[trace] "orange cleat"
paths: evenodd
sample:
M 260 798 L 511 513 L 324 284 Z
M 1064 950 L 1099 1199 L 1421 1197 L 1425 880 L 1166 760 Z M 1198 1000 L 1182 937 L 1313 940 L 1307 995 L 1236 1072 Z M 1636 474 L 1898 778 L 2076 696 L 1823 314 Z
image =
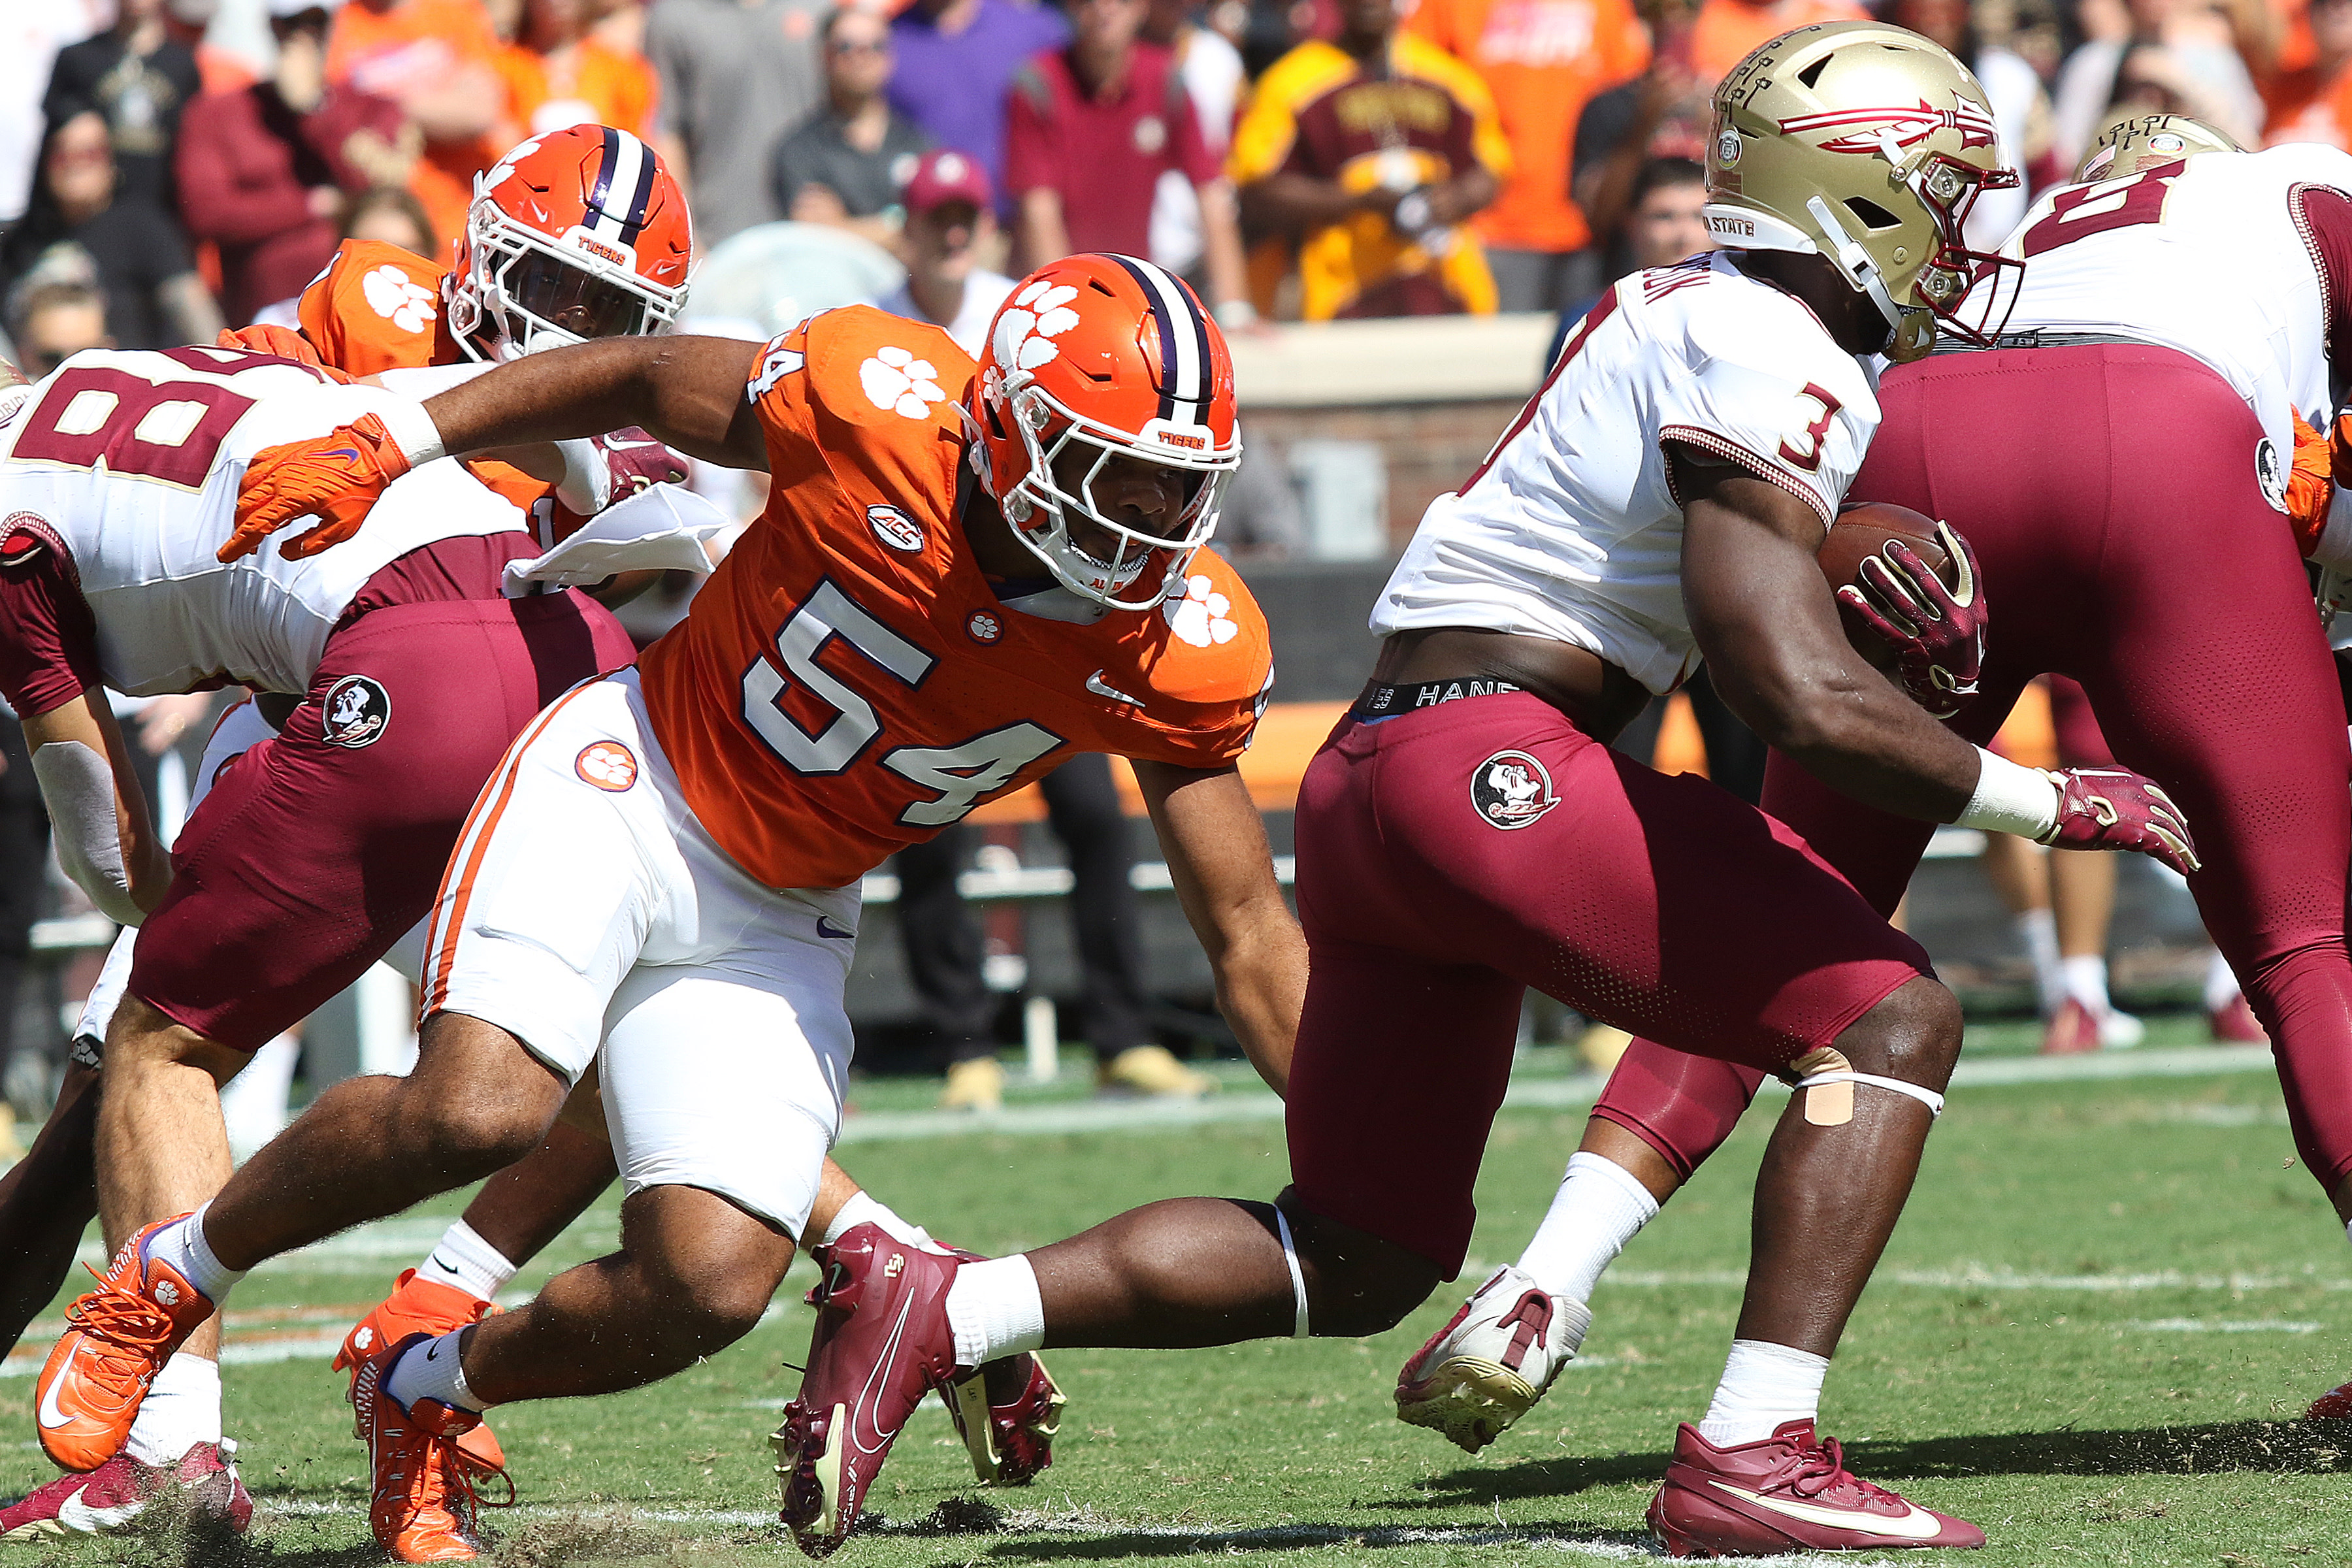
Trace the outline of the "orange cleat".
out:
M 37 1383 L 37 1417 L 42 1447 L 55 1463 L 71 1471 L 96 1470 L 123 1448 L 135 1415 L 156 1373 L 191 1332 L 212 1315 L 215 1304 L 173 1268 L 146 1255 L 154 1235 L 184 1215 L 147 1226 L 128 1240 L 100 1280 L 100 1289 L 78 1299 L 68 1310 L 68 1329 L 51 1353 Z
M 372 1475 L 370 1525 L 376 1542 L 397 1563 L 469 1561 L 479 1555 L 477 1482 L 491 1476 L 507 1483 L 506 1507 L 513 1502 L 513 1488 L 502 1467 L 485 1464 L 463 1451 L 458 1439 L 480 1422 L 478 1414 L 423 1398 L 406 1409 L 382 1389 L 396 1360 L 411 1348 L 432 1337 L 418 1331 L 387 1348 L 380 1342 L 355 1366 L 352 1394 L 359 1434 L 369 1448 Z
M 357 1410 L 357 1384 L 362 1366 L 371 1350 L 385 1345 L 397 1345 L 417 1332 L 435 1337 L 471 1325 L 499 1310 L 495 1305 L 457 1288 L 422 1276 L 413 1268 L 398 1276 L 394 1292 L 362 1318 L 346 1337 L 332 1366 L 352 1373 L 356 1436 L 366 1437 Z M 503 1472 L 507 1464 L 500 1443 L 485 1420 L 461 1434 L 456 1441 L 470 1460 L 488 1470 Z

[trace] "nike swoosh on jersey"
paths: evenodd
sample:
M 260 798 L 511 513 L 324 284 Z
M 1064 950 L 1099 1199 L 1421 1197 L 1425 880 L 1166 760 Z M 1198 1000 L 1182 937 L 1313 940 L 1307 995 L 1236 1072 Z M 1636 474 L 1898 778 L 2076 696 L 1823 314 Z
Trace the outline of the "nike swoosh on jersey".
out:
M 1709 1484 L 1725 1493 L 1759 1507 L 1801 1521 L 1900 1541 L 1926 1541 L 1941 1531 L 1943 1522 L 1935 1515 L 1906 1502 L 1907 1514 L 1895 1518 L 1775 1499 L 1708 1477 Z
M 1144 706 L 1140 700 L 1108 685 L 1103 678 L 1106 671 L 1099 669 L 1087 678 L 1085 685 L 1087 691 L 1129 705 L 1139 707 Z
M 69 1357 L 66 1365 L 43 1393 L 37 1413 L 37 1418 L 41 1426 L 50 1429 L 63 1427 L 70 1423 L 73 1417 L 61 1410 L 57 1402 L 58 1390 L 65 1380 L 65 1373 L 70 1370 L 73 1357 Z M 78 1348 L 74 1355 L 80 1354 Z
M 870 1400 L 877 1384 L 887 1386 L 903 1342 L 906 1326 L 914 1303 L 911 1291 L 902 1305 L 898 1320 L 893 1325 L 884 1351 L 860 1395 L 852 1415 L 850 1438 L 863 1455 L 879 1453 L 887 1446 L 887 1441 L 868 1445 L 860 1430 L 860 1426 L 875 1426 L 867 1414 Z M 878 1438 L 883 1436 L 876 1427 L 875 1436 Z
M 817 918 L 816 928 L 819 937 L 838 940 L 855 940 L 856 934 L 854 930 L 845 930 L 833 923 L 827 917 L 821 915 Z

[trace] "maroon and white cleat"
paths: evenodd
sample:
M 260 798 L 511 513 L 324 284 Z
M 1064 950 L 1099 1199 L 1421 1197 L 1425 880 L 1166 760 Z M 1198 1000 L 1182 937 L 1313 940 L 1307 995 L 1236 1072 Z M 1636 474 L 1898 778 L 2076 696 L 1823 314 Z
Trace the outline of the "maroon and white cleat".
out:
M 2352 1419 L 2352 1382 L 2340 1385 L 2317 1398 L 2306 1411 L 2305 1420 L 2340 1420 Z
M 941 1396 L 971 1458 L 976 1478 L 985 1486 L 1025 1486 L 1052 1463 L 1051 1448 L 1066 1400 L 1038 1355 L 1025 1353 L 989 1363 L 971 1373 L 957 1375 L 940 1388 Z M 1017 1393 L 1005 1402 L 992 1403 L 988 1391 L 992 1377 L 1000 1387 L 1017 1382 Z
M 1591 1323 L 1591 1313 L 1583 1304 L 1547 1293 L 1530 1275 L 1508 1266 L 1497 1270 L 1401 1370 L 1394 1394 L 1400 1420 L 1442 1432 L 1467 1452 L 1475 1453 L 1493 1441 L 1539 1399 L 1575 1355 Z
M 823 1273 L 809 1299 L 819 1313 L 800 1395 L 787 1405 L 783 1423 L 772 1436 L 782 1494 L 782 1518 L 806 1555 L 823 1559 L 841 1546 L 897 1436 L 928 1392 L 947 1383 L 957 1371 L 945 1300 L 961 1260 L 955 1257 L 901 1243 L 870 1222 L 854 1227 L 832 1246 L 812 1249 Z
M 218 1444 L 197 1444 L 172 1466 L 150 1466 L 121 1452 L 92 1471 L 67 1473 L 0 1510 L 0 1542 L 26 1542 L 47 1538 L 121 1534 L 134 1530 L 152 1506 L 171 1497 L 163 1510 L 173 1522 L 226 1529 L 241 1534 L 249 1525 L 254 1507 L 233 1460 L 236 1444 L 225 1438 Z
M 1671 1556 L 1767 1556 L 1802 1551 L 1982 1547 L 1984 1533 L 1964 1521 L 1922 1508 L 1846 1470 L 1838 1443 L 1820 1441 L 1810 1419 L 1785 1423 L 1765 1440 L 1722 1448 L 1713 1447 L 1688 1423 L 1680 1426 L 1667 1477 L 1648 1509 L 1648 1525 Z

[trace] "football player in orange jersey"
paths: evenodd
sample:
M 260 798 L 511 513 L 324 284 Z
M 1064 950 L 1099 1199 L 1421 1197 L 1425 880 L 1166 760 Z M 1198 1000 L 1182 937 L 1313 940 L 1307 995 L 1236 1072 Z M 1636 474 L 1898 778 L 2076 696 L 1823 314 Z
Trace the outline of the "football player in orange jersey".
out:
M 775 475 L 767 510 L 640 668 L 577 688 L 525 732 L 486 789 L 448 868 L 432 928 L 420 1063 L 408 1079 L 355 1079 L 331 1089 L 196 1215 L 144 1232 L 78 1319 L 85 1341 L 128 1321 L 169 1328 L 106 1340 L 101 1356 L 57 1355 L 41 1396 L 135 1412 L 141 1363 L 156 1362 L 260 1259 L 479 1176 L 535 1146 L 593 1059 L 627 1186 L 621 1252 L 556 1277 L 531 1304 L 458 1331 L 366 1346 L 358 1405 L 375 1467 L 375 1533 L 402 1558 L 467 1555 L 471 1495 L 454 1443 L 492 1403 L 617 1390 L 654 1381 L 740 1337 L 764 1310 L 807 1227 L 850 1047 L 842 1000 L 864 871 L 1081 750 L 1131 758 L 1185 909 L 1211 957 L 1225 1014 L 1268 1081 L 1283 1084 L 1305 982 L 1303 944 L 1274 878 L 1261 823 L 1235 768 L 1272 678 L 1264 621 L 1238 577 L 1202 550 L 1239 456 L 1229 355 L 1192 291 L 1148 262 L 1089 255 L 1034 274 L 1000 312 L 978 370 L 940 331 L 860 307 L 824 313 L 764 347 L 699 339 L 597 343 L 512 364 L 426 404 L 438 440 L 404 444 L 371 421 L 262 455 L 250 473 L 244 548 L 303 513 L 329 521 L 277 548 L 299 557 L 349 536 L 389 479 L 428 457 L 637 424 L 691 454 Z M 878 1452 L 843 1470 L 845 1529 Z M 85 1389 L 90 1370 L 119 1370 L 118 1387 Z
M 299 300 L 300 334 L 261 326 L 224 334 L 223 342 L 314 360 L 357 376 L 471 361 L 503 363 L 540 350 L 598 338 L 647 334 L 669 325 L 683 297 L 692 241 L 684 199 L 656 153 L 630 132 L 585 124 L 525 140 L 481 178 L 450 268 L 385 243 L 348 239 Z M 357 1377 L 369 1342 L 422 1329 L 443 1332 L 480 1317 L 498 1290 L 603 1193 L 618 1173 L 591 1097 L 577 1118 L 558 1121 L 541 1148 L 493 1179 L 417 1267 L 402 1272 L 392 1294 L 355 1324 L 336 1363 Z M 614 492 L 683 477 L 668 449 L 637 430 L 567 444 L 575 480 L 567 489 L 496 459 L 469 460 L 474 474 L 532 517 L 545 544 L 556 543 Z M 982 1482 L 1021 1484 L 1047 1464 L 1061 1395 L 1034 1357 L 1019 1355 L 950 1393 Z M 910 1239 L 927 1234 L 870 1198 L 830 1160 L 812 1218 L 820 1236 L 838 1221 L 877 1220 Z M 503 1458 L 487 1424 L 467 1436 L 467 1449 L 494 1463 Z M 635 588 L 597 595 L 616 604 Z

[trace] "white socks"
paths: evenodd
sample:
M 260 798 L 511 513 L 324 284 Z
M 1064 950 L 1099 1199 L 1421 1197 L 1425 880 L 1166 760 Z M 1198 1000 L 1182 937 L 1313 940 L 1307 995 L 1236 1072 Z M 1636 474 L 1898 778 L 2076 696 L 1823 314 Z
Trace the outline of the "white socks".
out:
M 218 1308 L 230 1289 L 244 1277 L 244 1272 L 227 1269 L 215 1256 L 204 1237 L 203 1226 L 210 1206 L 209 1202 L 187 1217 L 156 1233 L 147 1249 L 149 1258 L 166 1263 L 183 1276 Z
M 2024 911 L 2014 917 L 2014 927 L 2032 963 L 2039 1011 L 2044 1018 L 2054 1016 L 2064 996 L 2053 911 L 2046 907 Z
M 946 1310 L 954 1337 L 956 1363 L 968 1369 L 1009 1355 L 1041 1348 L 1045 1330 L 1042 1296 L 1032 1267 L 1024 1254 L 961 1265 L 947 1298 Z
M 169 1359 L 154 1378 L 131 1427 L 126 1447 L 132 1459 L 157 1468 L 174 1464 L 194 1446 L 221 1442 L 221 1382 L 217 1363 L 183 1352 Z
M 2108 991 L 2108 965 L 2104 955 L 2087 954 L 2063 958 L 2059 963 L 2065 996 L 2078 1002 L 2096 1018 L 2104 1019 L 2114 1010 Z
M 2229 1007 L 2242 992 L 2236 974 L 2217 949 L 2210 954 L 2203 989 L 2203 1005 L 2209 1015 L 2218 1013 Z
M 1596 1282 L 1626 1245 L 1659 1210 L 1657 1201 L 1633 1174 L 1598 1154 L 1580 1151 L 1570 1157 L 1562 1182 L 1545 1217 L 1517 1265 L 1549 1293 L 1580 1303 L 1588 1302 Z
M 448 1228 L 418 1271 L 426 1279 L 464 1289 L 478 1300 L 490 1300 L 512 1279 L 519 1268 L 461 1218 Z
M 1719 1448 L 1761 1441 L 1785 1422 L 1815 1418 L 1829 1359 L 1767 1342 L 1734 1340 L 1721 1381 L 1698 1430 L 1706 1442 Z
M 418 1398 L 431 1398 L 447 1405 L 478 1413 L 486 1407 L 468 1388 L 460 1362 L 459 1342 L 464 1331 L 460 1330 L 413 1345 L 396 1360 L 385 1383 L 383 1391 L 404 1409 L 412 1408 Z
M 906 1246 L 939 1250 L 926 1228 L 907 1220 L 861 1189 L 843 1204 L 824 1234 L 818 1238 L 820 1245 L 831 1245 L 859 1224 L 873 1223 L 885 1232 Z

